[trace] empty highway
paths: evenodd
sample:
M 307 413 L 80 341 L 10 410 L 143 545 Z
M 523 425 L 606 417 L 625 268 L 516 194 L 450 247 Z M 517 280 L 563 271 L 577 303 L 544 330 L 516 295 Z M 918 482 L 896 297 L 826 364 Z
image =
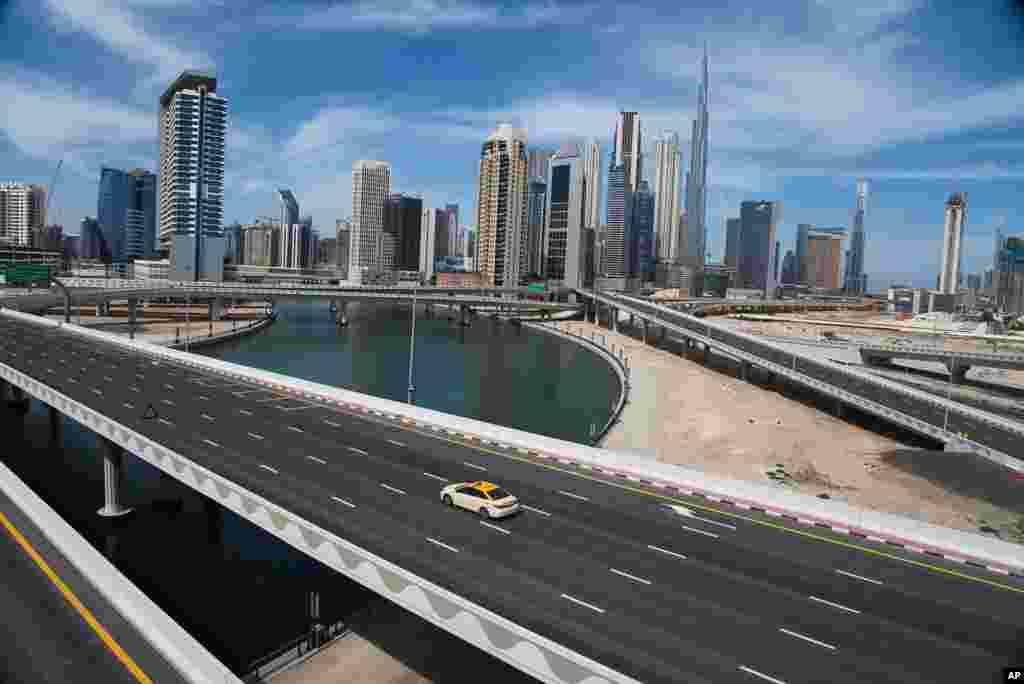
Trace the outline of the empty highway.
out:
M 60 330 L 0 317 L 0 361 L 119 421 L 349 541 L 556 642 L 643 682 L 969 682 L 990 680 L 1001 666 L 1024 663 L 1024 582 L 924 556 L 910 564 L 882 546 L 786 528 L 776 520 L 707 509 L 707 502 L 649 494 L 640 489 L 477 447 L 181 366 Z M 518 496 L 526 510 L 507 520 L 487 521 L 441 505 L 438 492 L 446 482 L 491 479 Z M 684 516 L 665 508 L 670 502 L 690 507 L 694 515 Z

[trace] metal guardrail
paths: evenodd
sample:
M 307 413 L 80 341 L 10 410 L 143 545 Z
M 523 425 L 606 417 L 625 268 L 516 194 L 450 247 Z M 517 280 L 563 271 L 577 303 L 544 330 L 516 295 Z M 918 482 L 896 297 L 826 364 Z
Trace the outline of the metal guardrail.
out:
M 859 345 L 859 349 L 871 352 L 875 351 L 887 354 L 908 354 L 947 358 L 954 358 L 964 361 L 976 360 L 1012 364 L 1018 364 L 1024 369 L 1024 354 L 999 353 L 987 352 L 966 352 L 952 351 L 931 347 L 916 345 L 897 345 Z

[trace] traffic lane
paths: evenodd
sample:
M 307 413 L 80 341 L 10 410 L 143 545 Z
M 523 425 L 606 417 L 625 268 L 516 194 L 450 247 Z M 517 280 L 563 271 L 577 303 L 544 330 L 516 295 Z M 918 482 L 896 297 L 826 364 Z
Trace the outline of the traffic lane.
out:
M 915 671 L 937 681 L 956 673 L 967 675 L 991 661 L 991 654 L 909 630 L 866 614 L 854 618 L 842 609 L 741 577 L 732 577 L 704 564 L 693 564 L 635 542 L 581 526 L 563 525 L 559 518 L 548 518 L 526 511 L 521 516 L 487 523 L 496 533 L 509 532 L 510 536 L 494 538 L 521 559 L 540 557 L 568 569 L 576 560 L 557 562 L 563 551 L 582 558 L 586 569 L 597 568 L 602 584 L 615 575 L 613 585 L 622 581 L 637 583 L 642 594 L 648 586 L 657 594 L 657 600 L 675 614 L 699 615 L 700 607 L 673 605 L 679 600 L 715 601 L 707 606 L 713 615 L 732 611 L 764 617 L 779 628 L 786 628 L 832 644 L 843 643 L 844 652 L 856 651 L 884 661 L 906 660 L 914 662 Z M 375 463 L 371 454 L 354 457 L 341 451 L 335 457 L 327 456 L 327 471 L 358 469 L 376 481 L 388 482 L 434 507 L 440 507 L 438 473 L 405 469 L 390 463 Z M 461 540 L 468 531 L 470 544 L 478 541 L 481 530 L 472 523 L 452 528 L 448 535 Z M 293 458 L 301 458 L 304 447 L 296 447 Z M 594 588 L 587 586 L 580 590 L 594 596 Z M 737 623 L 743 621 L 743 615 L 729 617 Z M 598 586 L 598 593 L 613 590 Z M 691 593 L 699 586 L 701 596 Z M 467 512 L 462 517 L 472 520 Z
M 62 683 L 73 681 L 95 681 L 138 684 L 138 681 L 69 603 L 46 575 L 6 530 L 0 527 L 0 565 L 4 580 L 0 585 L 0 636 L 5 656 L 0 659 L 0 681 Z M 97 621 L 148 677 L 157 682 L 187 682 L 109 603 L 93 586 L 49 541 L 6 495 L 0 494 L 0 510 L 26 539 Z

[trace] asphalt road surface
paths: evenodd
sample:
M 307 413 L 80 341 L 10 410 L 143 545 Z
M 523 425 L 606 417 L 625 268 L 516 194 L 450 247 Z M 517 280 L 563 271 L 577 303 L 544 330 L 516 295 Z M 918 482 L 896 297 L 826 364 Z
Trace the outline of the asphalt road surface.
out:
M 56 586 L 4 526 L 0 526 L 0 675 L 0 683 L 39 683 L 100 682 L 114 684 L 138 684 L 141 680 L 136 678 L 97 633 L 65 598 Z M 187 681 L 126 621 L 58 551 L 10 499 L 0 493 L 0 511 L 27 541 L 56 575 L 151 681 L 175 683 Z
M 667 497 L 454 441 L 239 382 L 234 382 L 56 330 L 0 317 L 0 361 L 32 376 L 346 539 L 527 628 L 643 682 L 981 682 L 995 677 L 1001 667 L 1024 662 L 1024 582 L 928 557 L 909 563 L 887 547 L 788 529 L 777 521 L 707 509 L 707 502 L 676 498 L 695 515 L 685 516 L 666 508 Z M 440 504 L 438 491 L 447 482 L 491 479 L 518 496 L 526 509 L 514 518 L 490 522 Z M 158 417 L 145 418 L 151 405 Z

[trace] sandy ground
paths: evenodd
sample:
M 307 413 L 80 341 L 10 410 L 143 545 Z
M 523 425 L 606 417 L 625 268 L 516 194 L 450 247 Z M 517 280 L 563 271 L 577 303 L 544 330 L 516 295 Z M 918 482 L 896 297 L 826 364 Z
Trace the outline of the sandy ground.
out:
M 1024 482 L 1007 480 L 1001 469 L 967 455 L 924 449 L 906 443 L 915 439 L 867 418 L 839 419 L 812 403 L 811 398 L 795 398 L 788 388 L 784 397 L 775 386 L 753 384 L 737 380 L 734 368 L 724 361 L 719 369 L 704 367 L 696 354 L 692 360 L 590 324 L 576 321 L 557 325 L 589 336 L 590 332 L 602 333 L 629 358 L 632 391 L 620 422 L 612 428 L 603 445 L 610 449 L 635 452 L 663 462 L 692 467 L 720 475 L 762 483 L 772 482 L 767 473 L 782 465 L 789 486 L 804 494 L 824 494 L 860 507 L 903 515 L 935 524 L 977 531 L 983 524 L 1005 529 L 1024 509 Z
M 376 684 L 417 684 L 430 682 L 430 680 L 407 667 L 398 660 L 392 657 L 371 642 L 353 633 L 349 633 L 305 661 L 270 678 L 271 684 L 334 684 L 338 682 L 372 682 Z

